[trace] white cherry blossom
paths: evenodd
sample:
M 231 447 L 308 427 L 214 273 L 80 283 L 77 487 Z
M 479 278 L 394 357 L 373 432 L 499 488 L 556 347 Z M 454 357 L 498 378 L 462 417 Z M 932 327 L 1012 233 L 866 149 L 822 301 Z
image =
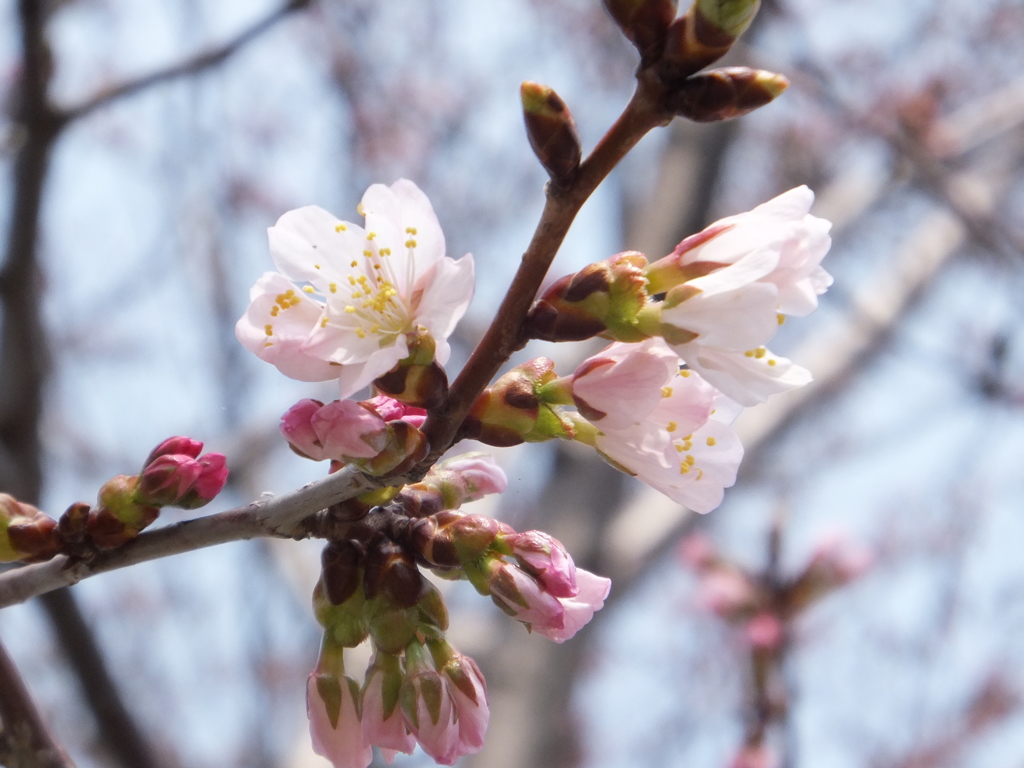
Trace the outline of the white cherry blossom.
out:
M 427 197 L 410 181 L 401 179 L 389 187 L 379 184 L 369 187 L 358 209 L 365 218 L 365 227 L 338 219 L 320 207 L 309 206 L 285 213 L 268 231 L 271 254 L 278 271 L 265 274 L 252 289 L 249 308 L 236 325 L 236 333 L 242 345 L 292 378 L 308 381 L 338 379 L 342 397 L 348 397 L 388 371 L 409 354 L 411 342 L 428 336 L 436 346 L 435 359 L 443 365 L 451 352 L 446 340 L 465 312 L 473 295 L 473 262 L 470 254 L 457 261 L 445 256 L 445 239 Z

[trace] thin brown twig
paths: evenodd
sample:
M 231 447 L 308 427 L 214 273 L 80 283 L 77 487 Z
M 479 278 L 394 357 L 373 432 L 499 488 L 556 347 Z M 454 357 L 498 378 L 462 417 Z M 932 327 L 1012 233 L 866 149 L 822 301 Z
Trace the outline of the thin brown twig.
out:
M 89 562 L 73 560 L 61 555 L 48 562 L 27 566 L 0 574 L 0 609 L 64 586 L 69 586 L 91 576 L 147 561 L 234 541 L 246 540 L 258 537 L 304 537 L 309 533 L 299 524 L 306 518 L 332 505 L 388 483 L 404 482 L 404 477 L 385 480 L 367 477 L 351 466 L 286 494 L 258 500 L 237 508 L 179 523 L 141 534 L 123 547 L 101 555 Z
M 289 0 L 282 6 L 251 25 L 230 40 L 193 56 L 181 62 L 155 71 L 148 74 L 105 89 L 78 105 L 58 110 L 60 121 L 65 125 L 115 101 L 134 95 L 152 86 L 182 77 L 197 74 L 222 63 L 242 47 L 269 30 L 288 15 L 309 5 L 311 0 Z
M 11 768 L 74 768 L 74 763 L 53 737 L 35 706 L 25 685 L 2 643 L 0 643 L 0 722 L 3 726 L 0 736 L 0 763 Z

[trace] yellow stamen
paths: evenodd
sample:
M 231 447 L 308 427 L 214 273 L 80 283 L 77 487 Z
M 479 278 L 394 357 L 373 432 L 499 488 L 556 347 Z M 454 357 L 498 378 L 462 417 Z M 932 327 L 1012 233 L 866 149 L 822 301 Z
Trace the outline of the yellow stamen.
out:
M 267 324 L 266 326 L 265 324 L 265 333 L 268 337 L 273 335 L 273 329 L 271 324 Z
M 668 423 L 667 428 L 666 428 L 669 433 L 674 432 L 677 428 L 678 424 L 673 421 Z
M 777 321 L 780 326 L 784 324 L 785 320 L 785 315 L 781 314 L 777 314 Z
M 315 289 L 311 286 L 303 286 L 303 291 L 309 294 L 315 293 Z
M 667 386 L 663 386 L 661 389 L 661 394 L 663 398 L 667 398 L 671 396 L 673 391 L 671 387 Z
M 715 446 L 717 441 L 714 437 L 708 437 L 706 441 L 706 443 L 709 447 L 714 446 Z
M 335 226 L 335 231 L 339 233 L 347 230 L 347 226 L 343 223 L 340 223 Z
M 769 366 L 773 366 L 777 365 L 777 361 L 774 359 L 770 359 L 766 362 Z

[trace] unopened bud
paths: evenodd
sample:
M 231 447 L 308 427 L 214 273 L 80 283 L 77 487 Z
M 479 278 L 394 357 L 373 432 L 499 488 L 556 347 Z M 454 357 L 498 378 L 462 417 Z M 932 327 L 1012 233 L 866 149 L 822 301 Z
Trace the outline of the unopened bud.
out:
M 740 35 L 749 27 L 758 9 L 760 0 L 696 0 L 685 15 L 674 22 L 668 32 L 661 64 L 661 75 L 671 82 L 678 82 L 717 60 L 727 53 Z
M 413 406 L 386 395 L 379 395 L 363 402 L 363 405 L 371 407 L 386 422 L 400 420 L 405 421 L 418 428 L 426 421 L 427 411 L 421 407 Z
M 448 381 L 444 369 L 434 360 L 428 364 L 422 365 L 401 363 L 389 372 L 375 380 L 373 384 L 381 392 L 405 404 L 426 409 L 436 408 L 444 402 L 448 391 Z
M 572 437 L 572 427 L 570 422 L 540 400 L 537 394 L 541 387 L 557 378 L 552 361 L 546 358 L 536 358 L 515 368 L 503 376 L 477 399 L 471 409 L 464 428 L 466 436 L 495 446 L 508 446 L 526 442 L 536 442 L 557 438 Z
M 61 546 L 61 542 L 56 530 L 57 522 L 40 511 L 32 505 L 23 503 L 6 494 L 0 493 L 0 562 L 22 561 L 27 563 L 47 561 L 57 554 Z
M 196 509 L 206 505 L 220 493 L 226 483 L 229 473 L 226 463 L 226 458 L 223 454 L 210 452 L 197 459 L 201 469 L 199 476 L 182 498 L 174 505 L 186 509 Z
M 389 473 L 401 474 L 414 466 L 425 457 L 429 449 L 429 444 L 424 433 L 406 421 L 393 421 L 386 425 L 387 441 L 383 450 L 372 458 L 352 462 L 371 475 L 381 475 Z
M 360 585 L 362 564 L 364 552 L 359 543 L 349 540 L 330 542 L 321 553 L 321 577 L 325 596 L 332 605 L 340 605 L 348 600 Z
M 165 454 L 157 457 L 145 467 L 137 482 L 134 499 L 140 504 L 157 507 L 174 505 L 182 499 L 202 473 L 202 467 L 194 458 L 181 454 Z
M 282 415 L 279 427 L 280 432 L 294 452 L 300 456 L 314 460 L 319 461 L 329 458 L 324 451 L 324 447 L 312 424 L 313 415 L 325 405 L 321 401 L 307 398 L 299 401 Z
M 364 588 L 367 599 L 372 599 L 381 593 L 390 603 L 403 608 L 413 607 L 423 595 L 424 581 L 412 556 L 400 546 L 389 539 L 382 537 L 373 542 L 368 548 L 366 563 Z
M 417 520 L 410 527 L 410 542 L 417 554 L 431 565 L 446 568 L 460 565 L 459 554 L 455 547 L 451 525 L 462 517 L 461 513 L 450 511 L 444 511 L 437 514 Z
M 634 330 L 637 314 L 649 301 L 646 289 L 646 280 L 643 271 L 648 261 L 643 254 L 634 251 L 621 253 L 606 260 L 589 265 L 580 271 L 557 281 L 546 290 L 531 310 L 526 322 L 526 329 L 531 337 L 551 341 L 578 341 L 603 333 L 622 341 L 636 341 L 644 338 Z
M 136 494 L 138 477 L 120 475 L 113 478 L 103 485 L 98 493 L 98 505 L 90 513 L 87 525 L 89 537 L 100 549 L 112 549 L 122 545 L 134 537 L 157 518 L 159 511 L 157 507 L 138 501 Z M 156 461 L 160 462 L 163 457 L 159 457 Z
M 417 607 L 421 622 L 428 624 L 442 631 L 448 630 L 449 618 L 447 608 L 440 591 L 432 583 L 426 581 L 427 587 Z
M 661 53 L 669 26 L 675 17 L 677 10 L 677 0 L 604 0 L 605 7 L 628 39 L 636 46 L 641 56 L 641 65 L 658 58 Z
M 87 538 L 87 527 L 90 510 L 90 506 L 82 502 L 76 502 L 69 506 L 57 521 L 58 533 L 68 552 L 79 557 L 84 557 L 87 552 L 86 542 Z
M 667 107 L 679 115 L 697 122 L 711 122 L 729 119 L 744 115 L 771 102 L 788 87 L 789 81 L 784 76 L 770 72 L 742 67 L 728 67 L 692 76 L 683 82 L 669 98 Z
M 203 443 L 188 437 L 182 436 L 175 436 L 165 440 L 156 447 L 147 458 L 143 465 L 144 468 L 151 464 L 155 459 L 161 456 L 174 454 L 187 456 L 191 458 L 198 458 L 202 450 Z
M 526 80 L 521 86 L 521 97 L 527 134 L 531 146 L 542 165 L 556 184 L 568 179 L 579 166 L 582 154 L 581 145 L 575 123 L 565 103 L 550 87 Z
M 507 486 L 507 476 L 488 454 L 477 452 L 467 452 L 443 461 L 433 466 L 421 481 L 403 490 L 403 495 L 408 492 L 421 494 L 417 500 L 421 506 L 429 498 L 432 502 L 425 506 L 441 505 L 426 514 L 433 514 L 438 511 L 458 509 L 465 503 L 477 500 L 486 495 L 503 492 Z

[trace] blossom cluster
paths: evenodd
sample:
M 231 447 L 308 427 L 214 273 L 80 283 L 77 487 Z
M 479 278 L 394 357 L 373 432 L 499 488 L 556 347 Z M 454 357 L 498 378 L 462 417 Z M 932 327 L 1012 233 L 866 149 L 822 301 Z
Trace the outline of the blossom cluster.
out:
M 612 343 L 563 376 L 546 357 L 531 360 L 508 371 L 477 397 L 457 434 L 499 447 L 558 438 L 591 445 L 608 462 L 699 513 L 714 510 L 735 480 L 743 449 L 731 423 L 742 409 L 811 380 L 809 372 L 765 347 L 787 315 L 807 315 L 832 280 L 819 264 L 829 247 L 828 223 L 809 214 L 813 193 L 801 186 L 753 210 L 715 223 L 652 263 L 636 251 L 618 254 L 554 282 L 536 301 L 521 331 L 526 337 L 566 342 L 602 336 Z M 337 504 L 325 513 L 328 541 L 313 604 L 325 633 L 319 661 L 307 687 L 313 744 L 338 767 L 365 766 L 378 745 L 388 759 L 419 744 L 435 761 L 446 764 L 481 748 L 488 715 L 485 681 L 474 663 L 445 640 L 447 614 L 441 595 L 421 571 L 464 580 L 531 631 L 560 643 L 574 636 L 604 604 L 611 582 L 577 567 L 561 543 L 541 531 L 517 532 L 494 518 L 461 512 L 462 504 L 505 489 L 505 476 L 488 456 L 468 453 L 434 465 L 419 482 L 389 486 Z M 390 187 L 372 185 L 358 207 L 366 226 L 340 220 L 313 206 L 286 213 L 269 231 L 271 252 L 279 271 L 265 274 L 253 288 L 249 308 L 236 326 L 243 346 L 291 377 L 307 381 L 338 380 L 339 400 L 302 399 L 282 416 L 281 433 L 297 455 L 389 479 L 414 470 L 431 449 L 425 426 L 447 399 L 448 339 L 474 292 L 472 258 L 449 259 L 437 218 L 421 190 L 402 179 Z M 345 650 L 369 639 L 374 657 L 361 686 L 345 672 Z M 758 602 L 740 575 L 721 572 L 721 601 Z M 753 617 L 749 632 L 769 637 L 773 628 Z M 369 385 L 373 392 L 363 401 L 351 397 Z

